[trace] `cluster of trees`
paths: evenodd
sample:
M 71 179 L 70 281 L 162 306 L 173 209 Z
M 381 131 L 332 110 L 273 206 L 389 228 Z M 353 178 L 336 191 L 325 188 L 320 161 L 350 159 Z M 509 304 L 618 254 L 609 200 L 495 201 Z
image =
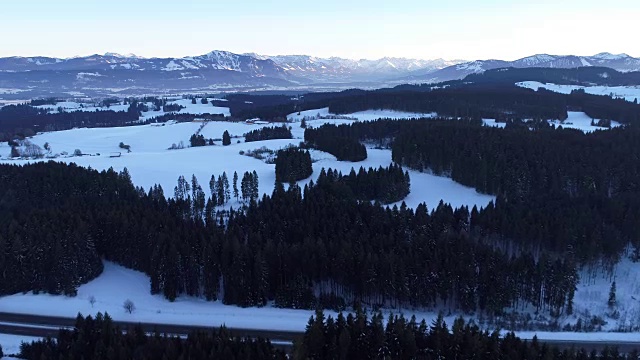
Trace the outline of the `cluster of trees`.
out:
M 356 138 L 342 131 L 346 127 L 339 127 L 332 124 L 326 124 L 318 128 L 306 128 L 304 136 L 306 145 L 331 154 L 335 156 L 340 161 L 347 161 L 356 162 L 365 160 L 367 157 L 366 147 Z
M 231 197 L 231 191 L 228 178 L 226 172 L 223 172 L 223 174 L 218 176 L 216 180 L 215 175 L 212 175 L 209 184 L 211 196 L 211 202 L 218 206 L 224 205 L 230 201 Z M 235 173 L 234 178 L 233 189 L 237 194 L 237 173 Z M 192 183 L 198 183 L 194 175 L 192 178 Z
M 400 201 L 406 197 L 410 191 L 410 178 L 408 172 L 404 171 L 400 165 L 394 164 L 390 164 L 387 168 L 379 167 L 378 169 L 370 168 L 366 171 L 362 166 L 357 173 L 353 167 L 349 174 L 344 176 L 340 172 L 329 170 L 325 173 L 323 170 L 318 180 L 319 184 L 324 182 L 333 183 L 334 187 L 344 186 L 349 189 L 345 190 L 337 188 L 333 190 L 343 194 L 347 193 L 355 199 L 363 201 L 378 201 L 384 204 L 388 204 Z
M 259 179 L 257 174 L 255 170 L 252 172 L 245 172 L 241 180 L 241 193 L 243 201 L 250 202 L 258 200 L 259 196 Z M 234 174 L 234 180 L 236 177 L 234 172 Z M 235 189 L 233 193 L 237 193 Z
M 535 337 L 530 341 L 521 340 L 513 332 L 503 336 L 497 331 L 492 332 L 484 331 L 472 323 L 467 323 L 461 318 L 456 319 L 450 329 L 441 316 L 428 325 L 424 320 L 418 323 L 414 316 L 408 320 L 403 316 L 389 316 L 386 320 L 380 313 L 369 317 L 359 310 L 355 315 L 349 314 L 345 317 L 341 312 L 335 320 L 331 317 L 326 318 L 321 312 L 310 318 L 303 339 L 296 347 L 293 355 L 293 359 L 338 359 L 342 360 L 375 359 L 497 359 L 564 359 L 569 360 L 614 359 L 636 359 L 640 355 L 637 350 L 622 355 L 615 347 L 607 347 L 600 352 L 588 352 L 583 349 L 559 349 L 539 342 Z
M 285 125 L 278 127 L 262 127 L 264 128 L 254 130 L 245 134 L 245 142 L 250 142 L 266 140 L 279 139 L 292 139 L 293 137 L 290 128 Z
M 276 181 L 289 183 L 308 178 L 313 173 L 311 156 L 309 152 L 295 147 L 289 147 L 289 148 L 278 150 L 275 161 L 275 167 Z
M 185 108 L 185 107 L 179 104 L 173 103 L 171 104 L 163 104 L 162 107 L 162 111 L 165 112 L 178 112 L 183 109 Z
M 119 144 L 119 148 L 124 149 L 122 150 L 127 150 L 127 152 L 131 152 L 131 148 L 130 145 L 123 143 L 125 142 L 120 142 Z M 49 143 L 45 144 L 46 145 Z
M 557 258 L 524 252 L 516 256 L 495 249 L 496 240 L 473 226 L 482 212 L 440 204 L 430 213 L 424 204 L 413 210 L 403 207 L 390 209 L 366 202 L 361 202 L 335 192 L 334 182 L 321 181 L 301 189 L 294 185 L 287 190 L 278 182 L 272 195 L 249 203 L 246 211 L 215 212 L 195 179 L 190 183 L 182 178 L 174 190 L 175 198 L 167 200 L 161 187 L 155 186 L 147 192 L 133 186 L 127 172 L 95 171 L 58 163 L 39 163 L 20 167 L 1 164 L 0 201 L 7 209 L 0 219 L 0 262 L 7 265 L 0 275 L 1 295 L 32 290 L 73 293 L 74 287 L 100 274 L 101 257 L 146 273 L 151 277 L 151 290 L 172 300 L 181 294 L 217 299 L 224 292 L 224 303 L 245 306 L 260 306 L 271 300 L 294 307 L 339 306 L 360 302 L 373 305 L 430 307 L 445 305 L 452 309 L 500 313 L 505 307 L 531 305 L 541 310 L 559 312 L 569 309 L 577 278 L 571 257 Z M 257 200 L 257 185 L 247 186 L 256 176 L 245 172 L 242 191 Z
M 191 332 L 186 339 L 174 336 L 161 335 L 157 333 L 149 336 L 140 325 L 126 329 L 122 329 L 115 325 L 109 315 L 98 313 L 95 318 L 78 315 L 73 330 L 61 329 L 55 339 L 49 338 L 21 344 L 19 357 L 26 359 L 94 359 L 98 360 L 125 359 L 228 359 L 283 360 L 287 358 L 284 352 L 275 349 L 269 340 L 233 337 L 224 327 L 217 330 Z
M 30 106 L 34 106 L 52 105 L 56 105 L 56 104 L 61 101 L 55 98 L 45 98 L 41 99 L 32 99 L 29 103 Z
M 231 117 L 241 120 L 256 118 L 265 119 L 282 122 L 286 121 L 286 115 L 293 112 L 293 101 L 291 96 L 287 95 L 266 95 L 232 94 L 226 96 L 224 101 L 211 101 L 216 106 L 230 107 Z
M 214 143 L 213 139 L 205 139 L 204 135 L 198 134 L 193 134 L 190 138 L 190 146 L 193 147 L 198 147 L 210 145 L 214 145 Z

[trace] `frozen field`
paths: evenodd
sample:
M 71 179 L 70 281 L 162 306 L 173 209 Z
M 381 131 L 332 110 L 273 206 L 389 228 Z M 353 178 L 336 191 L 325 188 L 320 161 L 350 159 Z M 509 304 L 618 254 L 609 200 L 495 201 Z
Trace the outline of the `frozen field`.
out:
M 640 101 L 640 86 L 615 86 L 611 87 L 607 86 L 589 86 L 589 87 L 574 85 L 562 85 L 550 83 L 543 83 L 535 81 L 526 81 L 522 82 L 516 83 L 517 86 L 533 89 L 537 91 L 539 88 L 543 88 L 552 91 L 560 93 L 568 94 L 573 90 L 580 89 L 584 89 L 586 93 L 597 95 L 604 95 L 608 96 L 612 94 L 616 98 L 623 98 L 628 101 L 632 102 L 637 99 Z
M 261 193 L 271 194 L 275 180 L 275 165 L 240 154 L 240 151 L 254 150 L 264 146 L 273 150 L 299 144 L 304 135 L 304 130 L 295 123 L 291 124 L 294 140 L 273 140 L 244 143 L 243 133 L 266 126 L 224 122 L 209 122 L 200 133 L 206 137 L 220 139 L 225 129 L 234 137 L 230 146 L 222 146 L 218 140 L 214 146 L 167 150 L 170 146 L 181 142 L 188 147 L 190 136 L 195 133 L 202 124 L 197 122 L 158 126 L 146 125 L 115 128 L 86 128 L 40 134 L 29 140 L 44 149 L 44 143 L 49 143 L 53 153 L 72 153 L 77 149 L 94 156 L 71 157 L 59 157 L 56 161 L 73 162 L 81 166 L 102 170 L 112 167 L 119 172 L 127 167 L 135 185 L 148 189 L 156 183 L 161 185 L 168 196 L 172 196 L 178 177 L 183 175 L 189 179 L 194 173 L 208 195 L 208 182 L 212 174 L 220 175 L 223 171 L 230 175 L 235 171 L 241 176 L 246 171 L 257 171 Z M 447 178 L 411 171 L 411 192 L 405 201 L 412 208 L 424 201 L 431 210 L 441 199 L 457 207 L 463 205 L 484 207 L 495 197 L 477 193 L 474 189 L 463 186 Z M 346 174 L 353 168 L 388 166 L 391 162 L 391 150 L 368 149 L 368 159 L 359 163 L 339 162 L 330 154 L 314 151 L 312 156 L 318 161 L 313 164 L 314 174 L 308 179 L 300 182 L 301 186 L 318 176 L 322 168 L 334 168 Z M 350 123 L 352 120 L 315 120 L 307 122 L 309 126 L 318 126 L 324 123 Z M 0 157 L 8 157 L 11 149 L 5 142 L 0 147 Z M 131 146 L 131 154 L 119 148 L 120 141 Z M 20 164 L 28 163 L 28 160 L 2 160 L 9 163 Z M 121 152 L 121 157 L 111 158 L 110 153 Z M 239 207 L 238 203 L 232 200 L 230 206 Z
M 2 360 L 17 359 L 17 358 L 6 356 L 9 355 L 13 355 L 18 354 L 20 350 L 20 346 L 22 342 L 29 342 L 39 340 L 40 338 L 18 335 L 0 334 L 0 344 L 2 347 L 5 357 L 0 358 Z
M 338 115 L 330 113 L 328 108 L 324 108 L 320 109 L 313 109 L 290 114 L 286 117 L 289 121 L 301 121 L 302 119 L 313 120 L 325 117 L 340 117 L 351 118 L 363 121 L 368 120 L 376 120 L 381 118 L 398 119 L 428 118 L 438 116 L 434 113 L 417 113 L 405 112 L 390 110 L 370 110 L 357 112 L 349 114 L 342 114 Z

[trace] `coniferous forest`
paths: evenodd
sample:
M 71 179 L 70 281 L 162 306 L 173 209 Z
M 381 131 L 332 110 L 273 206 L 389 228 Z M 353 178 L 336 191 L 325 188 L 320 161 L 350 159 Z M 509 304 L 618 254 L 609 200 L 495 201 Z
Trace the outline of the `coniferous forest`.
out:
M 0 200 L 4 207 L 0 237 L 1 259 L 7 265 L 0 282 L 2 295 L 31 290 L 71 293 L 75 286 L 98 275 L 101 257 L 144 272 L 151 277 L 150 290 L 172 300 L 182 293 L 214 300 L 224 291 L 223 302 L 243 306 L 262 306 L 272 299 L 296 307 L 311 308 L 317 306 L 339 309 L 357 302 L 375 305 L 430 307 L 443 304 L 461 310 L 500 313 L 505 307 L 528 304 L 545 311 L 561 312 L 570 307 L 572 290 L 578 280 L 572 258 L 535 257 L 526 251 L 514 257 L 494 248 L 490 237 L 475 225 L 486 213 L 464 207 L 456 209 L 442 203 L 430 210 L 423 204 L 414 210 L 404 207 L 388 209 L 347 196 L 335 185 L 341 175 L 332 171 L 322 171 L 316 183 L 302 189 L 294 185 L 287 190 L 278 182 L 272 195 L 250 200 L 246 212 L 231 211 L 227 216 L 213 212 L 208 199 L 204 206 L 197 179 L 178 181 L 174 198 L 167 200 L 161 187 L 156 186 L 148 191 L 133 186 L 127 172 L 87 170 L 76 166 L 50 162 L 23 166 L 2 165 Z M 310 298 L 298 294 L 313 294 Z
M 600 352 L 588 352 L 583 349 L 560 349 L 540 343 L 536 338 L 530 341 L 523 341 L 512 333 L 502 335 L 497 331 L 491 332 L 481 329 L 475 324 L 467 323 L 461 318 L 456 319 L 450 326 L 440 316 L 429 325 L 423 320 L 419 322 L 414 317 L 407 319 L 403 316 L 391 315 L 386 319 L 380 313 L 370 317 L 358 310 L 355 315 L 351 314 L 344 316 L 341 312 L 337 318 L 327 317 L 321 312 L 310 318 L 303 338 L 294 349 L 293 358 L 302 360 L 307 359 L 355 359 L 423 359 L 427 360 L 444 359 L 508 359 L 512 360 L 551 359 L 579 360 L 596 359 L 637 359 L 639 355 L 637 350 L 625 354 L 612 347 L 606 347 Z
M 605 359 L 619 360 L 638 359 L 639 353 L 635 350 L 625 354 L 612 347 L 606 347 L 600 352 L 572 348 L 563 350 L 541 343 L 536 339 L 525 342 L 511 333 L 501 336 L 498 331 L 489 332 L 458 317 L 450 326 L 440 317 L 428 325 L 424 320 L 418 322 L 415 317 L 408 319 L 401 315 L 391 315 L 386 319 L 379 313 L 370 317 L 357 309 L 355 313 L 344 316 L 341 312 L 336 318 L 327 317 L 321 312 L 310 318 L 304 334 L 294 345 L 292 353 L 288 356 L 281 350 L 276 350 L 268 340 L 233 337 L 224 327 L 217 330 L 194 331 L 185 338 L 156 334 L 147 335 L 140 326 L 122 330 L 114 324 L 108 314 L 97 314 L 95 318 L 78 315 L 74 330 L 61 329 L 56 337 L 22 344 L 19 355 L 23 359 L 150 359 L 237 359 L 274 360 L 291 358 L 300 360 L 315 359 L 357 360 L 362 359 L 485 359 L 489 360 L 500 359 L 518 360 L 545 359 L 580 360 Z
M 309 152 L 296 148 L 287 148 L 278 151 L 276 156 L 275 165 L 276 181 L 283 182 L 295 182 L 309 177 L 313 173 L 311 156 Z
M 279 127 L 265 127 L 251 131 L 245 134 L 245 142 L 249 142 L 266 140 L 277 139 L 292 139 L 293 137 L 290 130 L 286 125 L 283 125 Z
M 316 149 L 327 152 L 333 155 L 340 161 L 346 161 L 357 162 L 367 159 L 367 154 L 366 147 L 356 138 L 348 136 L 340 131 L 345 128 L 332 125 L 322 125 L 321 131 L 311 128 L 305 129 L 305 141 L 307 145 Z
M 61 329 L 55 339 L 48 339 L 22 344 L 19 356 L 24 359 L 93 359 L 97 360 L 134 359 L 162 360 L 167 359 L 240 359 L 271 360 L 286 359 L 285 353 L 275 349 L 269 341 L 264 339 L 244 339 L 232 336 L 224 327 L 217 330 L 203 331 L 193 331 L 185 340 L 178 337 L 157 334 L 149 335 L 139 326 L 123 330 L 114 324 L 108 314 L 98 313 L 95 318 L 78 315 L 74 330 Z

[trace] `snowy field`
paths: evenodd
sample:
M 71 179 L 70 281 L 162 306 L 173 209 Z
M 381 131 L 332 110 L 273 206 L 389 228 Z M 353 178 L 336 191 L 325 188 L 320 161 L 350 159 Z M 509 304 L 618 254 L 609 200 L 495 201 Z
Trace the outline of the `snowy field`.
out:
M 370 120 L 375 120 L 383 118 L 394 119 L 404 119 L 427 118 L 438 116 L 436 113 L 419 113 L 403 112 L 391 110 L 370 110 L 357 112 L 349 114 L 342 114 L 338 115 L 330 113 L 328 108 L 323 108 L 321 109 L 313 109 L 290 114 L 286 117 L 290 121 L 301 121 L 302 119 L 311 120 L 318 119 L 324 117 L 336 117 L 353 118 L 362 121 Z
M 291 124 L 294 140 L 273 140 L 245 143 L 242 134 L 266 126 L 228 122 L 209 122 L 200 133 L 207 138 L 220 139 L 225 129 L 234 137 L 230 146 L 221 146 L 220 140 L 213 146 L 168 150 L 172 144 L 189 144 L 189 138 L 203 123 L 191 122 L 160 126 L 147 125 L 113 128 L 87 128 L 45 133 L 34 136 L 30 141 L 44 149 L 44 143 L 49 143 L 53 153 L 72 153 L 77 149 L 94 156 L 71 157 L 58 157 L 56 161 L 73 162 L 81 166 L 102 170 L 112 167 L 119 172 L 127 167 L 135 185 L 148 189 L 155 184 L 160 184 L 168 196 L 172 196 L 178 177 L 183 175 L 189 179 L 194 173 L 208 195 L 208 182 L 212 174 L 221 175 L 223 171 L 230 175 L 235 171 L 241 176 L 246 171 L 257 171 L 261 193 L 272 194 L 275 178 L 275 165 L 240 154 L 240 151 L 254 150 L 263 147 L 275 150 L 298 144 L 303 140 L 304 130 L 296 123 Z M 430 174 L 410 171 L 411 183 L 411 192 L 405 200 L 408 206 L 414 207 L 425 201 L 429 209 L 433 209 L 441 199 L 455 207 L 465 205 L 483 207 L 496 198 L 478 193 L 473 189 L 461 185 L 448 178 L 435 176 Z M 313 158 L 317 160 L 313 165 L 314 175 L 298 184 L 302 186 L 318 176 L 322 168 L 338 169 L 346 175 L 352 168 L 388 166 L 391 162 L 391 150 L 368 149 L 368 159 L 357 163 L 337 161 L 332 155 L 317 151 L 313 151 Z M 325 123 L 349 123 L 353 120 L 310 120 L 308 126 L 319 126 Z M 0 146 L 0 157 L 7 158 L 11 148 L 3 142 Z M 121 142 L 131 146 L 131 154 L 118 147 Z M 25 164 L 30 160 L 5 160 L 6 163 Z M 110 153 L 121 152 L 121 157 L 111 158 Z M 233 199 L 229 205 L 237 208 L 240 204 Z
M 589 87 L 574 85 L 562 85 L 550 83 L 543 83 L 535 81 L 516 82 L 517 86 L 533 89 L 537 91 L 539 88 L 543 88 L 552 91 L 565 94 L 569 94 L 573 90 L 580 89 L 584 89 L 586 93 L 597 95 L 604 95 L 608 96 L 612 94 L 616 98 L 622 98 L 628 101 L 632 102 L 637 99 L 640 101 L 640 86 L 589 86 Z
M 0 334 L 0 344 L 6 357 L 2 357 L 1 360 L 15 359 L 17 358 L 6 356 L 9 355 L 14 355 L 18 354 L 20 350 L 20 346 L 22 342 L 30 342 L 39 340 L 41 338 L 18 335 Z
M 586 133 L 591 132 L 597 130 L 606 130 L 609 128 L 594 126 L 591 125 L 592 118 L 582 112 L 567 112 L 568 116 L 566 120 L 562 121 L 556 120 L 549 120 L 549 123 L 556 126 L 556 127 L 561 126 L 564 128 L 571 128 L 581 130 Z M 620 126 L 621 124 L 615 121 L 611 121 L 611 126 L 612 128 Z
M 608 130 L 608 128 L 591 125 L 592 118 L 587 115 L 583 112 L 574 112 L 568 111 L 568 118 L 563 121 L 557 120 L 547 120 L 548 123 L 553 125 L 556 127 L 561 126 L 564 128 L 570 128 L 580 130 L 586 133 L 589 133 L 598 130 Z M 494 119 L 482 119 L 485 126 L 502 128 L 506 127 L 506 123 L 498 122 Z M 611 127 L 614 128 L 622 125 L 618 121 L 611 121 Z
M 35 106 L 36 108 L 45 109 L 55 112 L 61 110 L 65 112 L 80 111 L 88 111 L 90 112 L 99 110 L 102 111 L 108 110 L 117 111 L 127 111 L 129 106 L 121 103 L 112 105 L 108 107 L 100 106 L 93 103 L 84 103 L 73 101 L 63 101 L 53 105 L 43 105 Z M 196 104 L 192 104 L 191 99 L 176 99 L 166 102 L 169 104 L 176 104 L 186 107 L 175 113 L 204 114 L 204 113 L 217 114 L 222 114 L 225 116 L 230 116 L 230 111 L 228 107 L 218 107 L 214 106 L 210 103 L 205 104 L 201 104 L 200 99 L 198 99 Z M 143 112 L 141 119 L 145 120 L 166 114 L 167 113 L 161 111 L 153 111 Z M 153 103 L 145 103 L 149 108 L 153 108 Z
M 372 110 L 347 114 L 338 115 L 330 113 L 328 108 L 322 108 L 303 111 L 298 113 L 289 114 L 286 118 L 290 121 L 300 121 L 304 118 L 309 124 L 309 119 L 319 119 L 335 117 L 340 117 L 339 122 L 348 124 L 354 121 L 349 119 L 356 119 L 360 121 L 372 121 L 382 118 L 399 119 L 433 118 L 439 116 L 435 113 L 409 113 L 390 110 Z M 590 125 L 592 118 L 582 112 L 568 112 L 568 117 L 565 121 L 555 120 L 548 120 L 549 123 L 557 126 L 561 125 L 565 128 L 572 128 L 580 130 L 584 132 L 591 132 L 597 130 L 607 130 L 607 128 Z M 506 123 L 498 122 L 494 119 L 482 119 L 485 126 L 501 128 L 505 127 Z M 622 124 L 612 120 L 611 126 L 616 127 Z

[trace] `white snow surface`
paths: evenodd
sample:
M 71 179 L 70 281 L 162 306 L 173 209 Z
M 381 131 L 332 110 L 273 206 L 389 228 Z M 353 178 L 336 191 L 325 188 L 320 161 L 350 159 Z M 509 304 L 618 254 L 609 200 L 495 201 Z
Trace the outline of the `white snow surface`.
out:
M 580 89 L 584 89 L 586 93 L 597 95 L 612 95 L 616 98 L 623 98 L 628 101 L 632 102 L 636 99 L 640 100 L 640 86 L 587 86 L 589 87 L 574 85 L 562 85 L 550 83 L 543 83 L 535 81 L 527 81 L 516 83 L 517 86 L 533 89 L 537 91 L 540 87 L 552 91 L 567 94 L 574 90 Z M 607 77 L 606 73 L 603 73 L 603 77 Z
M 20 351 L 20 347 L 21 343 L 25 342 L 30 343 L 30 342 L 42 339 L 37 337 L 32 337 L 20 335 L 16 335 L 4 334 L 0 333 L 0 345 L 2 345 L 3 352 L 6 356 L 1 358 L 1 360 L 10 359 L 17 359 L 6 355 L 17 355 Z
M 498 122 L 494 119 L 482 119 L 484 125 L 490 127 L 504 128 L 506 125 L 506 123 L 502 122 Z
M 286 116 L 289 121 L 297 121 L 322 118 L 323 117 L 333 117 L 348 118 L 363 121 L 370 121 L 383 118 L 394 119 L 405 119 L 428 118 L 438 116 L 434 113 L 422 113 L 404 112 L 392 110 L 385 110 L 383 109 L 362 111 L 348 114 L 341 114 L 339 115 L 330 113 L 328 108 L 323 108 L 319 109 L 314 109 L 293 113 Z
M 281 309 L 268 306 L 261 308 L 242 308 L 223 304 L 219 301 L 210 302 L 203 299 L 184 296 L 177 298 L 174 302 L 170 302 L 161 295 L 150 295 L 150 279 L 143 273 L 128 269 L 110 262 L 104 262 L 104 271 L 99 277 L 90 282 L 79 287 L 77 297 L 69 297 L 44 294 L 35 295 L 31 293 L 7 296 L 0 298 L 0 308 L 7 312 L 61 316 L 74 318 L 79 312 L 85 315 L 94 315 L 98 312 L 107 313 L 115 320 L 123 321 L 194 325 L 217 327 L 223 325 L 236 328 L 284 330 L 293 331 L 303 331 L 310 316 L 314 314 L 314 310 L 303 310 Z M 134 302 L 135 310 L 132 314 L 127 313 L 122 306 L 127 298 Z M 90 296 L 95 296 L 96 301 L 93 307 L 89 301 Z M 327 313 L 336 316 L 334 312 Z
M 580 130 L 586 133 L 595 131 L 596 130 L 608 130 L 608 128 L 595 126 L 591 125 L 592 118 L 582 112 L 567 112 L 568 116 L 566 120 L 562 121 L 556 120 L 549 120 L 548 122 L 556 126 L 556 127 L 561 126 L 564 128 L 571 128 Z M 617 127 L 621 125 L 621 124 L 615 121 L 611 121 L 611 127 Z

